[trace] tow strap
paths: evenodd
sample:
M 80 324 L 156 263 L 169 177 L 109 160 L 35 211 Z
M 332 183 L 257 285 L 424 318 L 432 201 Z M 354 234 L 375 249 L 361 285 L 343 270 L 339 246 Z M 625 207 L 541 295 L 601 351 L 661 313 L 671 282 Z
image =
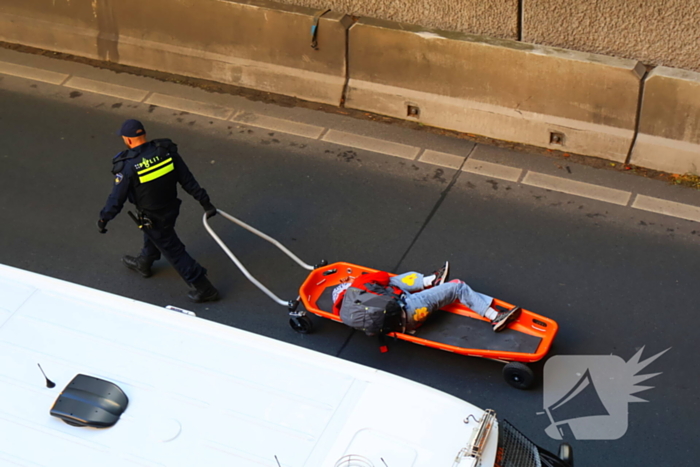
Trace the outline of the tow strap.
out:
M 311 47 L 316 50 L 318 50 L 318 43 L 317 38 L 319 21 L 322 16 L 331 11 L 331 9 L 324 9 L 326 10 L 321 10 L 316 13 L 313 18 L 313 23 L 311 27 Z

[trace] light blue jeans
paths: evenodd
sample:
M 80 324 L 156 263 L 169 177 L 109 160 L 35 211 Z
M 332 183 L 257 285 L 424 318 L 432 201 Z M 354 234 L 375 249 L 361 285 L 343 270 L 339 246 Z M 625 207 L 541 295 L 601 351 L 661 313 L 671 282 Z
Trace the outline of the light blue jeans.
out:
M 407 314 L 406 331 L 411 331 L 422 325 L 431 313 L 457 300 L 483 317 L 494 299 L 487 295 L 476 292 L 462 281 L 454 280 L 426 290 L 423 285 L 424 274 L 416 272 L 408 272 L 403 274 L 395 276 L 390 279 L 390 284 L 405 292 L 404 301 L 404 308 Z

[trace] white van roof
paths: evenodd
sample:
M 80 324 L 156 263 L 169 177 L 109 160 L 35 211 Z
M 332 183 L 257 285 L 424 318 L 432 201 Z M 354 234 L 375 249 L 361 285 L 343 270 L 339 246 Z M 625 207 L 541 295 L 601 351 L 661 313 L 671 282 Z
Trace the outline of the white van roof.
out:
M 27 466 L 143 466 L 328 467 L 340 466 L 409 467 L 463 467 L 478 465 L 468 459 L 455 464 L 458 454 L 472 442 L 476 422 L 485 412 L 466 402 L 423 385 L 373 369 L 237 329 L 126 298 L 6 266 L 0 267 L 0 464 Z M 101 429 L 71 426 L 48 413 L 61 391 L 79 373 L 116 383 L 130 399 L 127 409 L 113 427 Z M 493 429 L 486 443 L 481 465 L 492 466 L 496 455 L 497 428 Z M 370 463 L 340 461 L 346 455 L 364 456 Z M 57 386 L 48 389 L 37 364 Z

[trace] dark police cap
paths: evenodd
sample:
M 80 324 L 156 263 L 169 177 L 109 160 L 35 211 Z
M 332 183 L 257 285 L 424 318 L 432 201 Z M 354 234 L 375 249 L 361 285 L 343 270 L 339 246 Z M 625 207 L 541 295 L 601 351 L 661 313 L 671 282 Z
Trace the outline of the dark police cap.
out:
M 145 135 L 145 130 L 143 125 L 140 121 L 133 119 L 129 119 L 122 124 L 121 128 L 117 134 L 121 136 L 127 137 L 131 137 L 131 138 Z

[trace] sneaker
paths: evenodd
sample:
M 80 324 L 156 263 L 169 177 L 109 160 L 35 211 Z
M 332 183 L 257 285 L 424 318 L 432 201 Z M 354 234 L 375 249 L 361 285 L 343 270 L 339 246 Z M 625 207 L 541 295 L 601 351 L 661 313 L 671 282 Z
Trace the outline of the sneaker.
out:
M 521 307 L 517 306 L 507 311 L 503 311 L 498 313 L 498 315 L 492 322 L 494 332 L 499 332 L 506 328 L 507 324 L 512 321 L 518 318 L 521 312 Z
M 449 272 L 449 263 L 447 260 L 444 265 L 440 269 L 436 270 L 433 274 L 435 277 L 431 284 L 431 287 L 436 287 L 434 286 L 442 285 L 447 279 Z
M 153 262 L 142 256 L 135 257 L 126 255 L 122 257 L 122 261 L 125 266 L 130 269 L 140 273 L 144 278 L 149 278 L 152 274 L 151 266 Z

